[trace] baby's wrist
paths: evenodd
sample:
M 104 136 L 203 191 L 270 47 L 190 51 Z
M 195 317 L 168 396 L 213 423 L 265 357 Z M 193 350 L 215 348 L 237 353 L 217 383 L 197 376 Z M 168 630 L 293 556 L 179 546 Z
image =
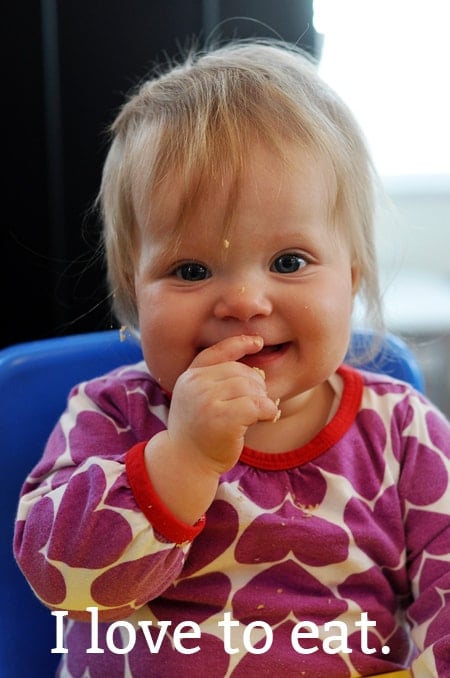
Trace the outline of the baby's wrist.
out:
M 182 443 L 170 438 L 166 430 L 155 436 L 147 443 L 144 454 L 146 470 L 152 485 L 157 493 L 175 516 L 186 523 L 193 524 L 197 522 L 209 507 L 214 499 L 220 477 L 219 472 L 203 462 L 202 455 L 186 449 Z

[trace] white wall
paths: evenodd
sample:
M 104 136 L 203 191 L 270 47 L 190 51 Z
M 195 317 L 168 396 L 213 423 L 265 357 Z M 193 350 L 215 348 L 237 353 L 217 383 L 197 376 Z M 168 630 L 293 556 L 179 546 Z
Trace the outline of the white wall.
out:
M 391 207 L 382 210 L 377 223 L 379 258 L 381 267 L 409 269 L 419 272 L 428 272 L 450 278 L 450 176 L 416 176 L 385 179 L 385 188 L 392 203 Z
M 438 177 L 411 177 L 386 181 L 386 189 L 392 202 L 391 207 L 381 210 L 377 223 L 377 243 L 386 322 L 388 329 L 402 336 L 411 344 L 425 375 L 427 395 L 450 417 L 450 175 Z

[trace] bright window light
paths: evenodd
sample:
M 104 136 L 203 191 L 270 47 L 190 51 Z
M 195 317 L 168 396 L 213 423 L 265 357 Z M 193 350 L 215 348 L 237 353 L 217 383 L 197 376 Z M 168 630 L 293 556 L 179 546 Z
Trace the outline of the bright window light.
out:
M 448 37 L 450 22 L 450 2 L 445 0 L 314 0 L 314 28 L 324 36 L 320 68 L 321 75 L 346 101 L 358 119 L 366 135 L 379 173 L 385 177 L 413 175 L 450 175 L 450 41 Z

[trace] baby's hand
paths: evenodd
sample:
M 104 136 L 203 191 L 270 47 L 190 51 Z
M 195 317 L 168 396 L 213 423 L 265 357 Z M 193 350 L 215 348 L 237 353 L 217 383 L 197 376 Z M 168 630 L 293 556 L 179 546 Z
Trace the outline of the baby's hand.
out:
M 220 473 L 230 468 L 237 462 L 244 444 L 244 437 L 248 428 L 259 421 L 274 421 L 278 414 L 278 407 L 268 396 L 262 370 L 257 370 L 237 361 L 246 355 L 256 353 L 264 346 L 261 337 L 242 335 L 225 339 L 199 353 L 190 366 L 178 379 L 174 387 L 168 423 L 168 434 L 173 444 L 177 443 L 187 453 L 203 456 L 204 463 Z

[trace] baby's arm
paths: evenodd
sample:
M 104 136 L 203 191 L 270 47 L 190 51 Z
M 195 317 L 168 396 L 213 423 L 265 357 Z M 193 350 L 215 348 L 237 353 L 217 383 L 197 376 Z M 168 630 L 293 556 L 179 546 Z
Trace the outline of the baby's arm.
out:
M 192 525 L 200 518 L 213 501 L 221 474 L 236 464 L 242 451 L 245 433 L 249 427 L 259 421 L 274 420 L 278 412 L 277 405 L 268 397 L 264 380 L 260 372 L 237 361 L 246 355 L 258 352 L 262 347 L 262 338 L 243 335 L 228 338 L 202 351 L 177 381 L 173 393 L 167 430 L 159 433 L 148 442 L 145 451 L 145 460 L 147 471 L 154 489 L 169 510 L 180 520 Z
M 421 406 L 417 398 L 411 401 L 414 415 L 408 422 L 405 438 L 407 453 L 402 462 L 402 477 L 399 486 L 405 500 L 407 545 L 414 600 L 407 611 L 412 627 L 412 634 L 421 652 L 412 665 L 413 676 L 445 676 L 450 668 L 450 423 L 430 405 Z
M 140 510 L 131 488 L 125 465 L 127 451 L 141 440 L 147 440 L 164 428 L 168 410 L 166 398 L 145 370 L 129 367 L 116 374 L 77 386 L 70 395 L 67 407 L 51 435 L 42 458 L 26 480 L 20 496 L 15 529 L 14 552 L 19 565 L 38 597 L 50 608 L 67 610 L 75 618 L 88 618 L 87 606 L 98 606 L 102 621 L 123 619 L 167 588 L 180 573 L 190 544 L 179 546 L 163 538 Z
M 103 621 L 125 618 L 135 609 L 161 594 L 180 574 L 190 545 L 166 537 L 141 511 L 126 469 L 127 452 L 139 442 L 155 438 L 155 448 L 149 445 L 149 465 L 162 500 L 189 528 L 211 503 L 221 470 L 233 465 L 239 456 L 247 426 L 262 417 L 273 418 L 278 408 L 266 397 L 263 378 L 255 371 L 235 360 L 262 347 L 254 337 L 235 337 L 202 352 L 176 385 L 169 417 L 170 438 L 160 418 L 165 410 L 160 390 L 139 373 L 123 380 L 115 376 L 81 385 L 71 393 L 68 408 L 50 437 L 44 456 L 25 483 L 18 509 L 14 549 L 17 560 L 30 584 L 43 602 L 51 608 L 68 610 L 74 618 L 87 618 L 86 607 L 97 606 Z M 168 495 L 181 497 L 178 508 Z M 168 469 L 165 483 L 162 471 Z

